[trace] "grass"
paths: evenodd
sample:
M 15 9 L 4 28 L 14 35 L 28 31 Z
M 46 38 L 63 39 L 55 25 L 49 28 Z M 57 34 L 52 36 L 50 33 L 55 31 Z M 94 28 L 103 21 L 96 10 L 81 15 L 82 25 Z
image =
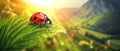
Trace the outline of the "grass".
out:
M 78 28 L 81 28 L 79 29 L 74 29 L 76 30 L 77 30 L 77 33 L 71 33 L 71 32 L 73 29 L 69 29 L 71 30 L 66 33 L 68 34 L 61 33 L 57 33 L 62 30 L 61 29 L 59 25 L 55 24 L 49 25 L 50 24 L 43 25 L 41 28 L 39 25 L 31 24 L 31 22 L 30 22 L 28 17 L 13 17 L 9 18 L 1 18 L 0 21 L 0 47 L 1 51 L 89 51 L 87 50 L 92 51 L 96 51 L 98 50 L 100 46 L 98 45 L 101 43 L 96 41 L 96 40 L 88 38 L 89 37 L 85 36 L 86 32 L 98 38 L 99 39 L 108 38 L 106 37 L 111 37 L 111 36 L 107 34 L 101 33 L 87 29 L 82 28 L 78 27 Z M 115 41 L 114 39 L 110 39 L 111 41 L 111 45 L 110 47 L 112 48 L 106 48 L 106 51 L 108 51 L 112 49 L 115 50 L 113 49 L 118 49 L 118 50 L 120 49 L 116 47 L 119 47 L 119 41 L 117 40 Z M 90 45 L 79 45 L 79 42 L 83 40 L 86 41 L 88 43 L 91 41 L 89 40 L 93 40 L 94 44 L 92 45 L 95 47 L 91 48 L 90 49 Z M 51 36 L 53 39 L 53 43 L 48 44 L 50 43 L 48 42 L 51 42 Z M 71 38 L 70 34 L 74 34 Z M 75 26 L 73 27 L 77 27 L 77 26 Z
M 38 25 L 31 24 L 31 21 L 30 23 L 29 18 L 25 17 L 11 17 L 9 18 L 1 18 L 0 21 L 0 47 L 1 51 L 10 50 L 11 49 L 13 51 L 15 49 L 19 49 L 20 50 L 24 48 L 28 48 L 32 46 L 36 45 L 36 44 L 41 38 L 45 33 L 47 35 L 44 35 L 49 37 L 49 35 L 51 35 L 55 33 L 55 31 L 56 33 L 59 28 L 60 30 L 59 26 L 55 25 L 56 24 L 48 25 L 44 25 L 41 27 Z

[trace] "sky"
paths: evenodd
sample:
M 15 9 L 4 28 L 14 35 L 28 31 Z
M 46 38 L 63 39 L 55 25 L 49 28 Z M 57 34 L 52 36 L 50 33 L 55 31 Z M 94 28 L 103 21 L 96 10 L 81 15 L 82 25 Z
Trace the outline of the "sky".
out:
M 52 4 L 53 7 L 79 7 L 83 4 L 89 0 L 54 0 L 55 2 L 54 3 L 58 5 L 56 5 Z
M 42 5 L 48 7 L 63 8 L 66 7 L 79 7 L 88 1 L 89 0 L 28 0 L 30 3 L 38 5 Z

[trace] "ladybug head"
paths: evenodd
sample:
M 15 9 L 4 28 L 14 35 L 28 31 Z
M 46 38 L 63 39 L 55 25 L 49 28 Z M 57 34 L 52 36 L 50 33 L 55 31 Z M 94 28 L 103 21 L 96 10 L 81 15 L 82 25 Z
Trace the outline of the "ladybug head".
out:
M 45 15 L 46 19 L 45 23 L 46 22 L 47 23 L 52 24 L 52 21 L 47 17 L 49 16 Z

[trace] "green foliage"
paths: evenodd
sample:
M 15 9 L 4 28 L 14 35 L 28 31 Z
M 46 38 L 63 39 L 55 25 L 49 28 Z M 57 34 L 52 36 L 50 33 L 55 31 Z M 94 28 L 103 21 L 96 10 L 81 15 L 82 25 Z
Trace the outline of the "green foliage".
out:
M 13 49 L 18 49 L 16 50 L 20 49 L 20 50 L 24 48 L 28 48 L 35 45 L 41 38 L 43 34 L 47 34 L 47 36 L 48 36 L 56 32 L 58 32 L 56 31 L 60 28 L 59 27 L 53 24 L 51 25 L 44 25 L 41 27 L 38 25 L 31 24 L 31 21 L 30 23 L 29 18 L 21 17 L 12 17 L 10 18 L 1 18 L 0 21 L 0 49 L 3 51 L 7 50 L 12 49 L 12 50 L 13 51 Z

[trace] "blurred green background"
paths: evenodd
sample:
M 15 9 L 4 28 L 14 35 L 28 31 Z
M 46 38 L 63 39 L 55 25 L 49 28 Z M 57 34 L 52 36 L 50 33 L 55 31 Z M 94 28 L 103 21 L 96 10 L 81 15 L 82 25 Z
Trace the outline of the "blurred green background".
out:
M 66 1 L 61 2 L 62 3 L 58 2 L 58 7 L 56 7 L 57 3 L 54 4 L 56 4 L 55 7 L 53 6 L 50 7 L 49 4 L 47 5 L 42 4 L 38 5 L 28 2 L 30 0 L 23 1 L 25 0 L 1 0 L 0 3 L 0 50 L 3 51 L 120 51 L 120 26 L 120 11 L 119 0 L 88 0 L 84 2 L 82 1 L 84 0 L 75 0 L 73 3 L 83 2 L 84 3 L 80 5 L 78 4 L 79 6 L 72 5 L 70 4 L 65 4 L 71 2 L 73 1 L 70 0 L 69 2 Z M 30 20 L 29 20 L 32 14 L 36 12 L 42 12 L 48 15 L 48 16 L 53 22 L 52 26 L 48 24 L 42 25 L 42 27 L 39 26 L 41 25 L 31 24 Z M 46 3 L 48 3 L 47 0 L 43 1 Z M 53 3 L 58 1 L 51 0 L 49 1 L 54 1 Z M 40 0 L 41 1 L 40 3 L 44 2 L 41 0 Z M 61 6 L 60 4 L 64 4 L 64 5 Z M 72 6 L 70 7 L 65 7 L 67 6 Z M 36 1 L 38 0 L 34 0 Z M 60 9 L 59 7 L 60 5 Z

